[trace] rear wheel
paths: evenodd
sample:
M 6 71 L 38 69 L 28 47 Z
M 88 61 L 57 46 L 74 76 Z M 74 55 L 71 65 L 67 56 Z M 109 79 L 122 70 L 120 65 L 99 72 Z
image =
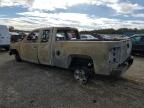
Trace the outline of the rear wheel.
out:
M 75 67 L 74 74 L 74 78 L 81 84 L 86 84 L 88 81 L 90 76 L 90 72 L 88 68 L 86 67 L 77 67 L 76 69 Z

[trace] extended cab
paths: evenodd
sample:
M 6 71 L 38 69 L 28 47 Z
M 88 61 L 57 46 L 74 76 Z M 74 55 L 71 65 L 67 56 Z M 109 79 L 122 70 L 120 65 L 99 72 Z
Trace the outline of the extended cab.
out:
M 91 40 L 80 40 L 80 38 L 78 30 L 74 28 L 64 27 L 52 27 L 50 28 L 45 28 L 37 29 L 33 31 L 21 41 L 14 43 L 12 43 L 10 49 L 10 53 L 11 55 L 15 55 L 15 59 L 18 61 L 24 60 L 25 61 L 29 61 L 35 63 L 47 65 L 55 66 L 63 68 L 73 69 L 74 71 L 74 77 L 82 83 L 86 83 L 91 73 L 99 74 L 104 75 L 114 75 L 119 76 L 121 73 L 125 72 L 132 63 L 133 62 L 133 58 L 131 56 L 131 51 L 132 45 L 130 40 L 129 39 L 125 40 L 111 40 L 107 41 Z

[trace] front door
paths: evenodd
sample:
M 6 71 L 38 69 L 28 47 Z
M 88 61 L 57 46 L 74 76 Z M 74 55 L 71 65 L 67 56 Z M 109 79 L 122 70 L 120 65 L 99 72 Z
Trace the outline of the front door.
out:
M 52 34 L 50 30 L 48 29 L 45 30 L 42 30 L 42 33 L 40 39 L 40 43 L 38 49 L 38 58 L 40 63 L 43 64 L 47 65 L 51 65 L 52 56 L 51 58 L 52 54 L 51 53 L 51 36 L 50 35 Z
M 21 49 L 19 50 L 21 50 L 21 54 L 20 54 L 22 59 L 28 61 L 35 63 L 38 63 L 38 54 L 37 56 L 38 51 L 38 47 L 39 43 L 38 39 L 39 35 L 39 30 L 38 30 L 31 32 L 30 35 L 27 36 L 21 45 Z

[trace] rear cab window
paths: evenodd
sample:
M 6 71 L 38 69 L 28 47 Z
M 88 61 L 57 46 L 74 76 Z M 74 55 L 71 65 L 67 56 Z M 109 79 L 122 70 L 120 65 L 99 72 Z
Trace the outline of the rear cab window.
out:
M 79 34 L 77 30 L 57 30 L 56 35 L 56 41 L 63 41 L 74 40 L 78 40 L 79 38 Z

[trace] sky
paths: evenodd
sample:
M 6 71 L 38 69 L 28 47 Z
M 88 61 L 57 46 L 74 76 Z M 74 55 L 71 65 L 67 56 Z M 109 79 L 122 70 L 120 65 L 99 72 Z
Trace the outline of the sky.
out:
M 112 28 L 116 29 L 123 28 L 131 28 L 144 29 L 144 0 L 0 0 L 0 25 L 3 25 L 14 26 L 14 28 L 24 30 L 31 30 L 37 28 L 43 27 L 62 26 L 74 27 L 79 29 L 80 30 L 88 30 L 101 29 Z

